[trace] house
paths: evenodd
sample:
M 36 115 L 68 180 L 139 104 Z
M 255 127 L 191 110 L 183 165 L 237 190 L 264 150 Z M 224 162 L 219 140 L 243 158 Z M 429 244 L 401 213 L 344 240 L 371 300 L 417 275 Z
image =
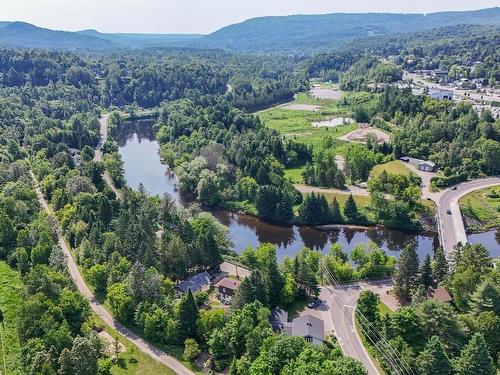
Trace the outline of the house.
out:
M 324 321 L 311 315 L 304 315 L 294 319 L 292 322 L 288 322 L 288 313 L 284 310 L 278 307 L 274 309 L 273 308 L 270 320 L 273 330 L 282 332 L 287 335 L 292 336 L 297 336 L 305 338 L 309 342 L 318 345 L 322 344 L 324 340 Z
M 454 96 L 453 91 L 449 90 L 433 88 L 430 88 L 428 92 L 429 96 L 434 99 L 445 100 L 453 100 Z
M 207 272 L 198 273 L 198 274 L 188 279 L 183 281 L 174 287 L 178 294 L 186 294 L 190 289 L 192 293 L 203 291 L 208 291 L 210 287 L 211 275 Z
M 434 162 L 430 161 L 421 161 L 418 165 L 418 169 L 422 171 L 429 172 L 433 172 L 436 166 Z
M 427 297 L 429 298 L 438 300 L 442 302 L 448 303 L 452 301 L 452 299 L 448 292 L 445 288 L 441 287 L 435 288 L 429 287 L 427 290 Z
M 305 315 L 294 319 L 292 323 L 285 326 L 285 334 L 292 336 L 297 336 L 305 338 L 309 342 L 316 345 L 321 345 L 324 340 L 324 324 L 323 320 L 310 315 Z
M 224 304 L 229 304 L 235 294 L 241 283 L 241 281 L 227 277 L 225 277 L 219 281 L 214 285 L 217 298 Z
M 436 70 L 431 71 L 432 78 L 433 77 L 437 79 L 442 79 L 447 78 L 448 74 L 448 71 L 443 70 L 439 69 L 434 69 Z

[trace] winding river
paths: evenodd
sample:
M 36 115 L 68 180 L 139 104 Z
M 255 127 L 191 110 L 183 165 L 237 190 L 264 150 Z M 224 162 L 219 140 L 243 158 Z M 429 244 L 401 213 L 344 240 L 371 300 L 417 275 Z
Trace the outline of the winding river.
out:
M 340 243 L 345 251 L 349 252 L 358 244 L 372 241 L 392 255 L 398 256 L 400 250 L 409 244 L 415 243 L 421 260 L 428 254 L 432 254 L 439 244 L 438 235 L 428 234 L 411 234 L 399 231 L 382 228 L 358 228 L 340 227 L 325 229 L 319 229 L 307 226 L 281 225 L 266 222 L 253 216 L 231 212 L 224 210 L 216 210 L 211 213 L 223 224 L 229 228 L 229 232 L 234 244 L 234 250 L 239 253 L 248 246 L 256 246 L 260 243 L 274 243 L 277 247 L 277 256 L 280 261 L 286 256 L 291 256 L 305 246 L 326 253 L 329 249 L 332 243 Z M 150 194 L 157 195 L 170 194 L 180 205 L 185 205 L 189 202 L 181 196 L 176 188 L 176 178 L 165 174 L 167 168 L 161 161 L 158 152 L 159 147 L 151 127 L 153 121 L 144 121 L 127 123 L 118 141 L 119 149 L 124 164 L 126 183 L 133 188 L 137 188 L 141 183 Z M 500 256 L 500 237 L 493 232 L 471 235 L 469 241 L 484 243 L 492 252 L 492 256 Z

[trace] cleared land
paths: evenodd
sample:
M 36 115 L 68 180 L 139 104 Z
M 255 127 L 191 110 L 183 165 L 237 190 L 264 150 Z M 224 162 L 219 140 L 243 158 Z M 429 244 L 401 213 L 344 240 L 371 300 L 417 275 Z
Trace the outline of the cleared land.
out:
M 320 110 L 322 108 L 319 106 L 307 104 L 293 103 L 288 103 L 290 104 L 283 105 L 278 108 L 280 108 L 288 110 L 295 110 L 311 112 L 316 112 Z
M 460 209 L 466 219 L 467 229 L 474 231 L 481 231 L 500 226 L 500 186 L 494 186 L 487 188 L 478 190 L 466 195 L 459 200 Z
M 338 100 L 342 97 L 342 93 L 338 88 L 333 85 L 324 85 L 326 84 L 319 85 L 317 84 L 312 87 L 310 91 L 310 95 L 315 98 L 323 99 Z
M 390 141 L 390 135 L 381 130 L 377 128 L 370 127 L 368 128 L 359 128 L 340 137 L 339 139 L 344 141 L 351 142 L 366 143 L 367 139 L 369 135 L 373 136 L 379 143 L 387 142 Z
M 22 374 L 19 370 L 20 366 L 19 362 L 20 358 L 20 344 L 18 339 L 17 330 L 18 315 L 17 310 L 21 302 L 23 286 L 19 273 L 11 268 L 4 262 L 0 262 L 0 306 L 4 315 L 4 330 L 3 334 L 6 365 L 8 374 Z M 4 367 L 1 344 L 0 342 L 0 373 L 3 372 Z
M 377 165 L 372 169 L 371 174 L 372 177 L 377 177 L 379 176 L 381 172 L 385 170 L 386 172 L 392 174 L 405 175 L 409 175 L 413 173 L 404 163 L 398 160 L 396 160 L 383 164 Z
M 314 145 L 319 143 L 328 136 L 338 138 L 356 129 L 356 124 L 339 125 L 334 127 L 314 127 L 312 123 L 329 120 L 333 117 L 348 117 L 350 113 L 348 108 L 332 100 L 323 100 L 311 98 L 305 93 L 300 93 L 294 102 L 288 104 L 290 105 L 303 105 L 318 106 L 322 109 L 315 112 L 286 109 L 282 107 L 277 107 L 258 114 L 265 125 L 278 131 L 288 137 L 297 139 L 297 140 Z M 339 141 L 337 146 L 340 146 L 346 142 Z

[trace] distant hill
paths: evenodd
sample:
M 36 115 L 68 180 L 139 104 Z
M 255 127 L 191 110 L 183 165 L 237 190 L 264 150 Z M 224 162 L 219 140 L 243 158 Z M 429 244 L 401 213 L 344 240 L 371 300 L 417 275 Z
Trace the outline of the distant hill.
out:
M 500 25 L 500 7 L 474 11 L 454 12 L 445 12 L 426 14 L 359 13 L 359 14 L 340 13 L 321 15 L 301 15 L 281 17 L 267 17 L 250 19 L 241 23 L 225 27 L 207 36 L 201 40 L 201 45 L 208 47 L 217 47 L 242 52 L 295 52 L 320 50 L 340 45 L 351 40 L 370 36 L 387 35 L 396 33 L 422 31 L 440 27 L 463 24 Z
M 42 28 L 23 22 L 13 22 L 9 23 L 3 22 L 0 25 L 0 45 L 12 47 L 44 48 L 55 49 L 80 49 L 103 50 L 112 48 L 116 48 L 116 44 L 108 40 L 103 39 L 88 35 L 82 35 L 72 32 L 58 31 Z
M 204 36 L 200 34 L 151 34 L 129 33 L 101 33 L 95 30 L 84 30 L 78 32 L 78 34 L 92 36 L 107 40 L 112 42 L 115 44 L 125 48 L 138 48 L 161 47 L 182 47 L 190 44 L 190 42 L 198 40 Z
M 169 47 L 208 48 L 224 49 L 239 53 L 306 53 L 317 52 L 341 46 L 355 39 L 429 30 L 448 26 L 465 25 L 500 25 L 500 7 L 474 11 L 433 13 L 425 15 L 421 14 L 362 13 L 356 14 L 340 13 L 321 15 L 302 15 L 279 17 L 268 17 L 256 18 L 225 27 L 209 35 L 187 34 L 144 34 L 122 33 L 103 33 L 93 30 L 74 32 L 56 31 L 38 27 L 24 22 L 0 22 L 0 45 L 36 48 L 71 49 L 101 50 L 127 48 Z

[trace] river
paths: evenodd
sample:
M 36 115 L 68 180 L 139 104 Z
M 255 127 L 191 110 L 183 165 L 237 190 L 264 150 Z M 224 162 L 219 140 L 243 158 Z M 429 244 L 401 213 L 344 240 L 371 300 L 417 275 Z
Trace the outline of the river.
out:
M 211 213 L 223 224 L 229 228 L 229 232 L 234 244 L 234 250 L 239 253 L 248 246 L 256 246 L 260 243 L 274 243 L 277 247 L 277 256 L 280 261 L 286 256 L 292 256 L 305 246 L 326 253 L 329 249 L 332 243 L 340 243 L 344 251 L 349 252 L 358 244 L 364 244 L 370 240 L 374 242 L 389 254 L 397 256 L 402 248 L 413 243 L 417 246 L 417 251 L 421 260 L 428 254 L 432 254 L 435 249 L 439 245 L 437 235 L 427 234 L 411 234 L 399 231 L 382 228 L 356 228 L 342 227 L 325 230 L 316 229 L 308 226 L 280 225 L 266 222 L 258 218 L 248 215 L 230 212 L 225 210 L 216 210 Z M 133 188 L 137 188 L 141 183 L 149 194 L 157 195 L 170 194 L 178 203 L 183 205 L 187 204 L 187 200 L 182 198 L 176 188 L 176 178 L 165 174 L 167 168 L 161 161 L 158 152 L 159 146 L 151 129 L 152 121 L 142 121 L 127 124 L 118 141 L 119 149 L 124 164 L 125 176 L 128 185 Z M 493 233 L 471 235 L 471 242 L 481 242 L 485 240 L 484 244 L 491 249 L 497 248 L 492 255 L 500 257 L 500 238 Z

